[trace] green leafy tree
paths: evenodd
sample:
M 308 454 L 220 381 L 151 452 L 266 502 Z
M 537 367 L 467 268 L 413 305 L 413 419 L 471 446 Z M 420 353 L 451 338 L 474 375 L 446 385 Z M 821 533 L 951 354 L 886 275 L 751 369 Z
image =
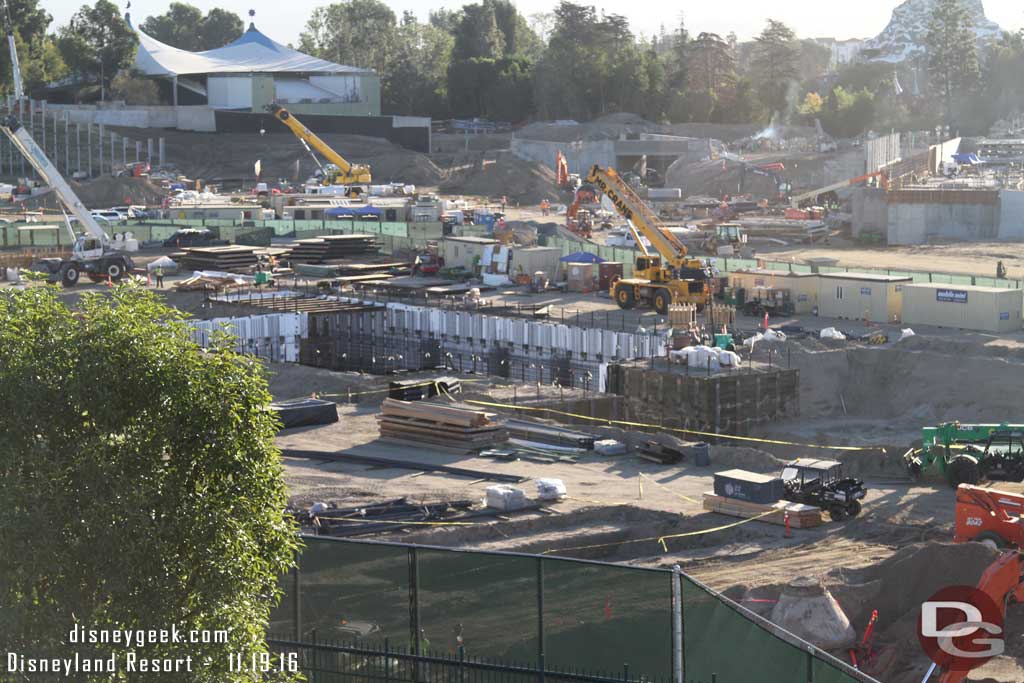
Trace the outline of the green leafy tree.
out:
M 39 6 L 39 0 L 7 0 L 6 5 L 15 37 L 23 76 L 28 86 L 31 71 L 33 76 L 48 73 L 48 69 L 56 72 L 55 78 L 63 77 L 59 69 L 54 69 L 52 46 L 46 45 L 46 32 L 52 20 L 51 16 Z M 10 58 L 8 50 L 0 50 L 0 83 L 5 91 L 11 92 L 13 88 L 13 77 Z M 43 60 L 43 64 L 32 64 L 37 57 Z M 43 75 L 42 80 L 33 82 L 37 85 L 42 82 L 46 82 L 47 77 Z
M 783 23 L 769 18 L 766 28 L 755 40 L 751 63 L 751 78 L 757 85 L 758 98 L 763 106 L 770 112 L 787 112 L 789 95 L 798 76 L 798 65 L 799 49 L 794 32 Z
M 314 9 L 300 37 L 298 50 L 337 63 L 373 69 L 383 80 L 387 79 L 394 54 L 398 35 L 396 15 L 388 6 L 378 0 L 348 0 Z
M 452 63 L 448 71 L 449 100 L 452 113 L 456 116 L 476 116 L 516 122 L 525 119 L 532 111 L 533 75 L 531 61 L 524 59 L 502 59 L 498 60 L 476 58 Z
M 1014 33 L 1004 33 L 1000 40 L 989 49 L 985 63 L 984 80 L 986 96 L 983 100 L 991 106 L 982 123 L 986 128 L 998 119 L 1019 114 L 1024 111 L 1024 81 L 1020 78 L 1024 71 L 1024 29 Z
M 457 62 L 472 59 L 496 59 L 505 55 L 506 35 L 499 29 L 494 4 L 489 2 L 465 5 L 461 11 L 461 18 L 456 27 L 454 35 L 453 60 Z
M 970 15 L 960 0 L 936 0 L 929 24 L 926 39 L 926 46 L 930 79 L 946 115 L 946 123 L 953 124 L 954 99 L 975 90 L 980 78 L 980 69 L 977 48 Z
M 720 110 L 720 103 L 735 100 L 737 81 L 735 50 L 728 42 L 715 33 L 703 32 L 691 41 L 687 52 L 688 62 L 688 75 L 693 121 L 722 121 L 726 113 Z
M 670 36 L 665 36 L 669 43 L 669 48 L 667 52 L 667 64 L 665 68 L 665 86 L 667 91 L 665 95 L 667 114 L 670 120 L 680 122 L 689 120 L 690 114 L 687 93 L 689 78 L 689 65 L 691 46 L 691 40 L 682 15 L 677 30 Z
M 439 118 L 448 117 L 447 90 L 447 81 L 453 43 L 452 35 L 431 23 L 419 24 L 412 13 L 407 10 L 398 29 L 397 45 L 387 79 L 382 85 L 382 97 L 385 110 L 406 114 L 424 115 Z
M 201 9 L 186 3 L 172 2 L 165 13 L 148 17 L 140 27 L 143 32 L 162 42 L 177 48 L 190 51 L 203 51 L 221 47 L 234 40 L 242 34 L 243 20 L 235 13 L 219 8 L 213 8 L 204 16 Z
M 68 309 L 52 286 L 0 293 L 0 396 L 5 416 L 0 425 L 0 642 L 5 651 L 41 657 L 67 657 L 72 650 L 84 657 L 115 656 L 123 667 L 125 647 L 111 644 L 68 644 L 68 634 L 75 625 L 90 629 L 147 629 L 176 626 L 184 635 L 193 630 L 224 630 L 228 643 L 153 643 L 138 652 L 145 658 L 193 657 L 193 670 L 187 679 L 199 683 L 253 683 L 267 679 L 257 673 L 229 671 L 229 652 L 248 657 L 264 651 L 270 610 L 280 594 L 278 579 L 292 564 L 298 541 L 293 525 L 283 512 L 287 497 L 274 440 L 278 420 L 266 410 L 270 397 L 260 362 L 233 352 L 227 343 L 205 352 L 193 343 L 178 314 L 141 288 L 125 285 L 104 294 L 84 294 L 75 311 Z M 159 683 L 183 680 L 180 672 L 145 676 Z
M 56 40 L 53 36 L 44 36 L 31 45 L 25 46 L 16 33 L 15 38 L 17 46 L 23 81 L 23 87 L 26 93 L 30 94 L 37 89 L 67 76 L 68 69 L 58 48 Z
M 122 100 L 129 105 L 160 105 L 161 101 L 159 90 L 155 82 L 150 78 L 146 78 L 134 70 L 124 69 L 111 81 L 110 92 L 110 98 L 116 100 Z
M 60 28 L 58 46 L 70 71 L 82 77 L 99 79 L 102 94 L 118 71 L 131 65 L 134 59 L 138 38 L 121 16 L 118 7 L 108 0 L 98 0 L 94 6 L 84 5 L 72 17 L 68 25 Z
M 801 82 L 816 81 L 820 79 L 828 73 L 831 63 L 832 53 L 830 49 L 810 39 L 803 39 L 798 42 L 797 77 Z

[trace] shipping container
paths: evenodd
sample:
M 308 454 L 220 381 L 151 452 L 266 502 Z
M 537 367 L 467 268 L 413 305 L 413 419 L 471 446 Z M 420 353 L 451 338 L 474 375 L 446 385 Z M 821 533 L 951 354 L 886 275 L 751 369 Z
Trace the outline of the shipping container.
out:
M 1022 329 L 1022 308 L 1024 304 L 1024 290 L 931 283 L 905 285 L 902 294 L 902 321 L 909 325 L 926 325 L 992 332 L 1010 332 Z
M 463 268 L 469 271 L 474 271 L 482 258 L 486 247 L 500 244 L 496 240 L 484 238 L 468 237 L 447 237 L 439 241 L 439 252 L 446 268 Z
M 902 289 L 913 282 L 912 278 L 868 273 L 844 272 L 840 273 L 818 273 L 818 308 L 820 317 L 856 320 L 865 320 L 878 323 L 889 323 L 898 322 L 902 313 Z
M 624 269 L 623 262 L 607 261 L 598 264 L 598 289 L 601 291 L 609 291 L 613 281 L 623 277 Z
M 719 496 L 761 504 L 771 504 L 776 502 L 784 496 L 784 486 L 782 478 L 737 469 L 733 469 L 714 474 L 714 493 Z

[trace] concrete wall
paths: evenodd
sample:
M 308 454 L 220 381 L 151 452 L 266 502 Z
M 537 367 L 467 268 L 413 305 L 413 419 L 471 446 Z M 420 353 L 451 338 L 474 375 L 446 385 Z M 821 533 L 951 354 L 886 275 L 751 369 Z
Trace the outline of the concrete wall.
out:
M 928 203 L 909 203 L 890 201 L 888 208 L 888 219 L 887 240 L 889 245 L 905 245 L 924 244 L 934 240 L 991 240 L 997 238 L 999 217 L 998 204 L 988 203 L 946 203 L 937 201 Z
M 858 188 L 853 192 L 852 203 L 853 214 L 852 225 L 852 236 L 856 239 L 860 237 L 862 233 L 876 233 L 882 237 L 886 237 L 888 232 L 888 205 L 886 201 L 886 192 L 880 189 L 872 188 Z
M 616 141 L 610 140 L 563 142 L 554 142 L 513 138 L 510 143 L 511 152 L 520 158 L 545 164 L 553 169 L 557 152 L 562 151 L 566 158 L 569 171 L 585 175 L 594 164 L 606 167 L 616 165 Z
M 47 112 L 60 112 L 61 119 L 66 113 L 72 124 L 89 125 L 89 124 L 144 128 L 166 128 L 204 132 L 215 132 L 214 110 L 207 106 L 138 106 L 110 108 L 99 108 L 93 105 L 61 105 L 47 104 Z
M 999 192 L 1000 204 L 1000 212 L 998 234 L 999 240 L 1024 240 L 1024 191 L 1008 190 L 1004 189 Z

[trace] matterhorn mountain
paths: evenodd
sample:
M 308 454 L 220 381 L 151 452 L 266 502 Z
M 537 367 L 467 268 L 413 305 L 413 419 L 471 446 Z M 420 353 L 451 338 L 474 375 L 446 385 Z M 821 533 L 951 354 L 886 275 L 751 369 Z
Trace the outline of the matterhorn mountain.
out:
M 937 0 L 907 0 L 893 10 L 892 16 L 887 26 L 878 36 L 865 42 L 862 48 L 861 57 L 874 61 L 885 61 L 896 63 L 924 54 L 928 25 Z M 982 0 L 961 0 L 973 22 L 973 28 L 979 44 L 998 38 L 1002 32 L 1000 27 L 985 16 Z

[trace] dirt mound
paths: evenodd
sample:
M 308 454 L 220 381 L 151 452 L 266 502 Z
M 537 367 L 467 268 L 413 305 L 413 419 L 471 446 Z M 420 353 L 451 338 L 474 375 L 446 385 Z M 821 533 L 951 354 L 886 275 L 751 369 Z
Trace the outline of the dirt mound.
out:
M 717 197 L 742 193 L 751 194 L 757 197 L 773 197 L 777 192 L 776 183 L 771 177 L 745 172 L 743 163 L 726 159 L 711 160 L 692 162 L 685 158 L 680 158 L 671 164 L 667 170 L 665 183 L 666 187 L 682 188 L 684 194 L 690 196 L 695 195 Z
M 104 176 L 85 182 L 68 181 L 74 191 L 86 207 L 92 209 L 107 208 L 112 206 L 132 204 L 152 206 L 160 204 L 166 195 L 165 191 L 147 178 L 121 177 Z M 58 210 L 62 206 L 55 193 L 51 191 L 23 202 L 25 207 Z
M 440 188 L 444 193 L 474 195 L 494 198 L 504 195 L 512 202 L 522 204 L 536 204 L 545 199 L 556 202 L 560 197 L 556 189 L 554 172 L 546 165 L 521 159 L 508 152 L 500 152 L 495 161 L 471 168 L 443 183 Z
M 253 179 L 253 167 L 257 159 L 261 161 L 262 177 L 266 179 L 286 178 L 293 181 L 304 181 L 316 168 L 316 164 L 297 139 L 285 130 L 271 131 L 271 126 L 281 126 L 276 121 L 268 119 L 263 124 L 268 131 L 263 136 L 256 129 L 251 133 L 200 133 L 166 130 L 152 131 L 151 138 L 164 137 L 166 161 L 188 177 L 210 180 Z M 400 182 L 433 187 L 441 181 L 444 174 L 427 156 L 407 149 L 383 139 L 363 136 L 325 133 L 319 137 L 350 162 L 371 165 L 375 183 Z M 147 130 L 123 129 L 126 135 L 138 138 L 147 136 Z
M 650 122 L 635 114 L 622 112 L 607 115 L 588 122 L 559 124 L 551 122 L 537 122 L 524 127 L 517 132 L 516 137 L 528 139 L 562 142 L 581 140 L 611 140 L 618 139 L 622 136 L 643 133 L 653 133 L 672 134 L 671 130 L 667 127 Z
M 765 451 L 749 447 L 739 446 L 713 445 L 711 449 L 711 461 L 714 466 L 725 466 L 759 472 L 780 472 L 786 462 Z

